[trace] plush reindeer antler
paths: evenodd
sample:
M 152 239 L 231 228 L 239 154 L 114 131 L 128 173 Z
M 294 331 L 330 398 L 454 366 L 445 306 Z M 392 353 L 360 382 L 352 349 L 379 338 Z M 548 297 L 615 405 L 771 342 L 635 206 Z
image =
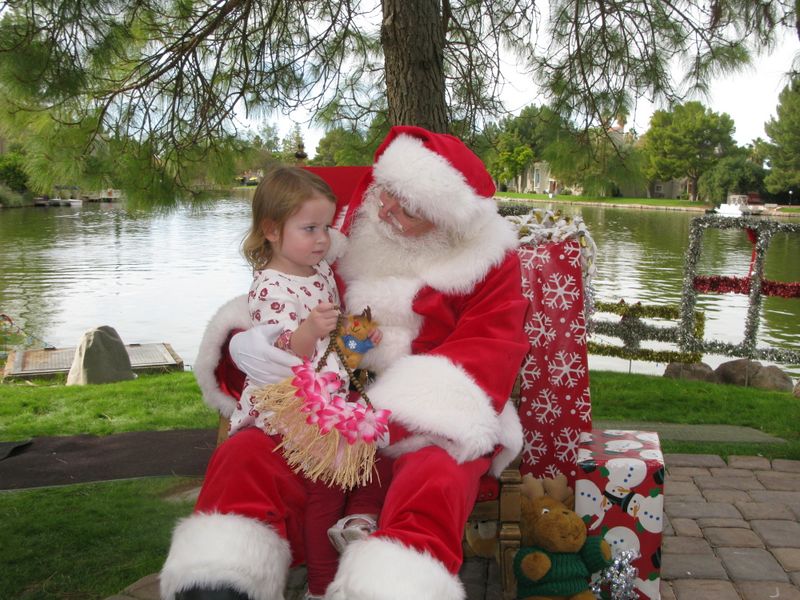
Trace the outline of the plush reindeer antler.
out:
M 567 479 L 564 474 L 560 474 L 555 478 L 550 479 L 546 478 L 535 478 L 530 474 L 525 474 L 522 479 L 522 486 L 521 493 L 531 500 L 544 496 L 550 497 L 560 502 L 572 510 L 574 506 L 574 491 L 569 487 Z

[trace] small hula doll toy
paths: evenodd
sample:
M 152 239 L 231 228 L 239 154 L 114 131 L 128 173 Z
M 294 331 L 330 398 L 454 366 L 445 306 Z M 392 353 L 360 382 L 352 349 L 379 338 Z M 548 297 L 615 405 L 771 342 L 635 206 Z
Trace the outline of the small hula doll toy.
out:
M 243 253 L 255 271 L 248 299 L 251 322 L 274 338 L 274 345 L 303 359 L 289 387 L 291 427 L 287 427 L 265 400 L 279 383 L 263 387 L 248 378 L 231 420 L 230 436 L 246 427 L 260 427 L 267 435 L 280 437 L 280 446 L 290 466 L 305 482 L 308 493 L 304 527 L 304 542 L 309 584 L 308 598 L 321 597 L 337 569 L 339 544 L 334 548 L 328 538 L 328 528 L 341 540 L 362 537 L 373 531 L 382 496 L 379 482 L 363 479 L 350 486 L 330 485 L 309 460 L 291 462 L 292 451 L 309 447 L 308 439 L 321 439 L 325 426 L 351 431 L 360 425 L 359 434 L 375 439 L 384 432 L 387 415 L 367 413 L 364 405 L 346 401 L 349 382 L 348 371 L 337 352 L 328 350 L 340 321 L 338 292 L 330 265 L 325 259 L 331 245 L 330 227 L 336 210 L 336 198 L 327 184 L 311 171 L 294 167 L 279 167 L 268 173 L 256 189 L 252 203 L 252 226 L 243 243 Z M 352 418 L 355 410 L 378 417 L 370 432 Z M 380 342 L 381 330 L 373 329 L 369 339 L 372 344 Z M 347 451 L 347 435 L 341 438 L 340 451 Z M 350 420 L 342 419 L 342 410 Z

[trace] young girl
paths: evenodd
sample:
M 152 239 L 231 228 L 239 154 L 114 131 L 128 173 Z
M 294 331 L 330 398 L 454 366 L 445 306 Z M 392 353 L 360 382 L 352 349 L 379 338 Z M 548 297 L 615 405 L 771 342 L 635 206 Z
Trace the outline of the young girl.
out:
M 274 345 L 299 357 L 308 357 L 316 368 L 330 340 L 329 335 L 337 326 L 339 297 L 331 268 L 325 259 L 331 243 L 329 230 L 335 213 L 336 199 L 330 188 L 321 178 L 307 170 L 291 167 L 279 167 L 270 172 L 256 188 L 252 203 L 252 225 L 243 243 L 243 254 L 254 269 L 254 276 L 248 298 L 252 326 L 268 325 L 276 331 Z M 339 489 L 303 478 L 307 492 L 305 518 L 302 528 L 308 579 L 307 599 L 320 598 L 335 575 L 341 543 L 366 535 L 374 529 L 376 516 L 384 494 L 378 483 L 345 494 Z M 258 411 L 253 393 L 258 385 L 248 379 L 231 419 L 230 436 L 247 427 L 260 427 L 267 435 L 278 435 L 270 423 L 270 415 Z M 343 382 L 342 393 L 347 392 L 348 376 L 336 353 L 332 351 L 321 369 L 337 373 Z M 373 344 L 380 341 L 380 331 L 371 336 Z M 336 547 L 328 539 L 329 528 Z

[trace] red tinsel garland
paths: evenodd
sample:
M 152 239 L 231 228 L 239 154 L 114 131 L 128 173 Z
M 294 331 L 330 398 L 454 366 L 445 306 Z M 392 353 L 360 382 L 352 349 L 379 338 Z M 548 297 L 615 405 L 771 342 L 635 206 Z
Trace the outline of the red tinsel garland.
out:
M 762 294 L 769 296 L 779 296 L 785 298 L 800 298 L 800 282 L 783 282 L 767 280 L 762 280 L 761 285 Z
M 722 294 L 727 293 L 750 294 L 750 277 L 724 276 L 695 276 L 693 280 L 693 286 L 699 293 L 717 293 Z M 761 294 L 767 296 L 789 298 L 800 298 L 800 282 L 784 282 L 768 280 L 761 280 Z

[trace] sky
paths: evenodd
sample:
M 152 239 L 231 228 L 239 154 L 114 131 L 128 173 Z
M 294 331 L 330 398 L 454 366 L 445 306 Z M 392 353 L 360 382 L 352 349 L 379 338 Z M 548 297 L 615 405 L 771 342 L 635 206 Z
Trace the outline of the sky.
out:
M 708 99 L 696 98 L 713 111 L 730 115 L 735 125 L 734 138 L 741 147 L 758 137 L 766 140 L 767 136 L 764 130 L 764 124 L 772 117 L 776 116 L 779 94 L 787 84 L 786 72 L 790 70 L 794 57 L 800 50 L 800 42 L 793 31 L 783 37 L 781 44 L 770 54 L 757 58 L 753 67 L 747 69 L 735 75 L 715 80 L 710 86 Z M 646 132 L 653 107 L 642 107 L 641 114 L 637 114 L 637 132 Z
M 710 84 L 709 97 L 692 98 L 700 101 L 714 112 L 729 114 L 735 125 L 734 139 L 741 147 L 758 137 L 767 139 L 763 124 L 776 114 L 779 93 L 788 82 L 784 74 L 790 69 L 794 56 L 800 52 L 800 42 L 795 33 L 789 29 L 772 53 L 755 58 L 753 66 L 731 76 L 716 79 Z M 516 115 L 526 106 L 533 103 L 543 103 L 543 99 L 537 98 L 529 77 L 522 75 L 507 75 L 511 80 L 504 89 L 503 98 L 507 108 Z M 299 111 L 291 115 L 275 118 L 281 137 L 289 133 L 295 122 L 300 123 L 305 143 L 306 152 L 313 157 L 317 145 L 324 132 L 305 123 L 308 119 L 308 114 Z M 627 126 L 635 128 L 641 134 L 648 129 L 650 118 L 657 107 L 646 101 L 640 101 Z M 514 73 L 513 65 L 509 65 L 508 73 Z

